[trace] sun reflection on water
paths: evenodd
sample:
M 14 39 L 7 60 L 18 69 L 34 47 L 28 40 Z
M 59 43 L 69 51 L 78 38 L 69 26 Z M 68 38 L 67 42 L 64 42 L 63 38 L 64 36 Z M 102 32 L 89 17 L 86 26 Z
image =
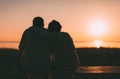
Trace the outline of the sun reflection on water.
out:
M 77 73 L 120 73 L 120 66 L 80 66 L 79 68 L 78 66 Z

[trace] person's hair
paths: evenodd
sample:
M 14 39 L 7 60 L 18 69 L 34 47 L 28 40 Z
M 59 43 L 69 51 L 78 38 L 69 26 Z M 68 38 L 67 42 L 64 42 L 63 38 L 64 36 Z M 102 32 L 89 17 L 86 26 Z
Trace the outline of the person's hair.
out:
M 44 27 L 44 21 L 42 17 L 35 17 L 33 20 L 33 26 L 37 26 Z
M 49 23 L 48 28 L 49 32 L 60 32 L 62 27 L 60 23 L 58 21 L 54 20 L 53 20 Z

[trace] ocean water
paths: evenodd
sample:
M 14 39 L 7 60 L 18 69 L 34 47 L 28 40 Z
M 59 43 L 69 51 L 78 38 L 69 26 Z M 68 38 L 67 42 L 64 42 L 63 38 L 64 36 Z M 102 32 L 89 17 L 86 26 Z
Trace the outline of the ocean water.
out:
M 0 42 L 0 48 L 11 48 L 18 49 L 19 43 L 20 42 L 15 42 L 9 41 L 11 42 L 7 41 L 4 41 L 6 42 Z

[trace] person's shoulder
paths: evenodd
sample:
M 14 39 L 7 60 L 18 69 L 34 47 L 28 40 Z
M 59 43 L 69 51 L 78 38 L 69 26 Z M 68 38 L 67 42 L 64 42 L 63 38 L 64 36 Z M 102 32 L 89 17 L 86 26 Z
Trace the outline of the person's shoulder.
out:
M 31 26 L 27 29 L 30 30 L 40 29 L 44 29 L 43 28 L 32 26 Z
M 60 32 L 60 36 L 66 38 L 71 38 L 71 37 L 68 32 Z
M 43 32 L 48 30 L 45 28 L 43 28 L 31 26 L 31 27 L 28 28 L 28 30 L 33 31 L 37 31 L 42 32 L 43 30 Z
M 24 32 L 24 33 L 29 32 L 31 31 L 33 27 L 31 26 L 27 28 L 26 28 Z
M 34 27 L 31 26 L 27 28 L 26 27 L 25 31 L 28 31 L 32 29 Z
M 72 38 L 68 32 L 61 32 L 61 36 L 62 36 L 66 38 L 72 39 Z
M 60 32 L 61 35 L 69 36 L 69 33 L 67 32 Z
M 29 31 L 31 27 L 27 28 L 24 30 L 24 34 L 25 33 Z
M 59 32 L 62 34 L 68 34 L 68 32 Z

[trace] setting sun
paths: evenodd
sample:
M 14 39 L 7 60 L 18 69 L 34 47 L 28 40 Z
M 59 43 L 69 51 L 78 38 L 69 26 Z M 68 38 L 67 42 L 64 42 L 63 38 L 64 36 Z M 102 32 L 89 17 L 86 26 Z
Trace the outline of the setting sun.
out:
M 104 22 L 100 21 L 96 21 L 92 23 L 91 24 L 90 30 L 94 35 L 99 36 L 104 34 L 106 30 L 106 24 Z

